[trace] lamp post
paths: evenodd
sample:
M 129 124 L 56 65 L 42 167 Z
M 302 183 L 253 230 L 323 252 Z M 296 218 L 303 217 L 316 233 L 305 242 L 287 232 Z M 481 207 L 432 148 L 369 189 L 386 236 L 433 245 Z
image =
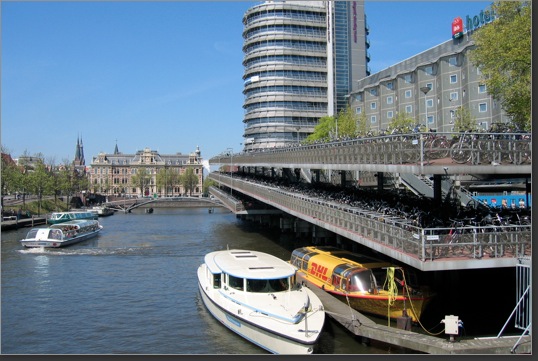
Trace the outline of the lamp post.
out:
M 430 87 L 428 86 L 424 86 L 419 89 L 424 93 L 425 99 L 425 126 L 428 127 L 428 120 L 427 103 L 427 99 L 426 94 L 430 91 Z M 424 164 L 424 150 L 423 137 L 421 133 L 420 136 L 420 156 L 421 168 Z
M 230 195 L 233 195 L 233 169 L 232 171 L 233 163 L 233 148 L 227 148 L 228 154 L 230 157 L 230 170 L 231 184 L 231 188 Z
M 427 102 L 427 98 L 426 96 L 429 91 L 430 91 L 430 87 L 426 86 L 424 86 L 419 89 L 424 93 L 425 97 L 425 126 L 427 126 L 428 122 Z

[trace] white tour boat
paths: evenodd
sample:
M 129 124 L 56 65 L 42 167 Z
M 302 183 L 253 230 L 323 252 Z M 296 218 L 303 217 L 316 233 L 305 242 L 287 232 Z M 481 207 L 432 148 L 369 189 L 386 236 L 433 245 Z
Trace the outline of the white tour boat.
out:
M 46 228 L 32 228 L 27 234 L 26 238 L 21 240 L 21 244 L 26 247 L 58 248 L 74 244 L 86 240 L 95 236 L 104 228 L 95 220 L 72 220 L 53 225 Z
M 47 220 L 46 219 L 47 224 L 57 224 L 72 220 L 93 219 L 97 219 L 98 215 L 90 211 L 68 211 L 66 212 L 53 212 Z
M 325 313 L 322 303 L 313 291 L 296 282 L 296 267 L 274 256 L 262 252 L 243 250 L 224 250 L 208 253 L 204 259 L 204 263 L 200 265 L 197 272 L 200 292 L 203 302 L 211 314 L 225 326 L 251 342 L 274 354 L 308 354 L 313 352 L 323 327 L 325 319 Z

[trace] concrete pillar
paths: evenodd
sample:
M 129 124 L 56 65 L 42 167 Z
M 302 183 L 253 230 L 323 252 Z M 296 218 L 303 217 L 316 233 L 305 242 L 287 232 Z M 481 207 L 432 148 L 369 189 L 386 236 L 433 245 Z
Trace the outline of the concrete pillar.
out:
M 384 187 L 384 173 L 382 172 L 377 172 L 377 187 L 379 192 L 383 191 Z
M 439 204 L 443 203 L 442 202 L 442 191 L 441 187 L 442 181 L 442 175 L 436 173 L 433 177 L 433 193 L 434 203 Z

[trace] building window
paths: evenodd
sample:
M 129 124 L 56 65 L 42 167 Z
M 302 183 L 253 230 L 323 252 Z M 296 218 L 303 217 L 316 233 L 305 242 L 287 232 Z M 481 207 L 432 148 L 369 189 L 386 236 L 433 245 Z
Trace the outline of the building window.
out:
M 457 75 L 455 74 L 453 75 L 451 75 L 450 78 L 450 83 L 452 84 L 457 83 Z
M 362 112 L 362 111 L 361 107 L 357 107 L 356 110 L 356 114 L 361 114 Z
M 371 116 L 371 123 L 376 123 L 377 120 L 375 115 Z
M 405 98 L 410 98 L 412 97 L 412 93 L 411 90 L 406 90 L 405 93 Z
M 427 119 L 427 123 L 429 124 L 433 124 L 434 122 L 434 116 L 430 115 L 428 115 Z
M 480 103 L 479 106 L 479 112 L 486 112 L 487 110 L 487 103 Z
M 449 66 L 456 66 L 457 64 L 457 57 L 455 56 L 451 56 L 449 59 L 448 64 L 449 62 Z
M 391 119 L 392 117 L 393 119 L 393 111 L 388 111 L 387 114 L 387 118 Z
M 363 101 L 363 94 L 361 93 L 355 95 L 355 100 L 358 101 Z
M 429 75 L 433 75 L 433 67 L 431 64 L 430 66 L 426 66 L 424 69 L 424 72 Z
M 393 98 L 392 96 L 388 96 L 386 100 L 387 104 L 393 104 Z
M 486 85 L 484 84 L 480 84 L 478 87 L 478 93 L 486 93 L 487 89 L 486 90 Z
M 371 109 L 376 109 L 376 102 L 371 102 Z
M 412 105 L 408 105 L 405 107 L 406 113 L 412 113 Z
M 455 116 L 455 110 L 450 110 L 450 116 L 452 120 Z
M 391 90 L 393 90 L 394 86 L 393 88 L 393 82 L 388 82 L 386 85 L 387 88 Z
M 449 98 L 450 101 L 458 100 L 458 92 L 451 92 Z
M 404 74 L 404 79 L 405 83 L 412 83 L 413 78 L 412 75 L 413 74 L 406 74 L 405 76 Z
M 370 94 L 373 96 L 377 96 L 377 88 L 374 88 L 370 89 Z
M 426 88 L 427 86 L 430 90 L 433 89 L 433 83 L 426 83 Z
M 433 106 L 433 99 L 427 99 L 426 103 L 428 108 L 434 107 Z

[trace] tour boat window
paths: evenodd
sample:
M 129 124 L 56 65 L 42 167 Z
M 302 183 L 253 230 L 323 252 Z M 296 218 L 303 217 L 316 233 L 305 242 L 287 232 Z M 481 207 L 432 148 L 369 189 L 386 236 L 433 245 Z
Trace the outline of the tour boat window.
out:
M 243 291 L 244 287 L 243 286 L 243 278 L 239 278 L 231 275 L 228 275 L 228 285 L 232 288 Z
M 278 279 L 275 279 L 269 280 L 270 292 L 276 292 L 287 291 L 289 288 L 289 278 L 282 278 Z
M 247 279 L 247 292 L 266 292 L 267 280 L 261 279 Z
M 371 277 L 372 274 L 370 270 L 361 270 L 354 273 L 349 277 L 350 281 L 348 291 L 354 291 L 365 292 L 373 288 L 372 282 L 375 285 L 373 281 L 373 277 Z
M 220 273 L 218 274 L 213 274 L 213 288 L 217 289 L 221 288 L 221 275 Z

